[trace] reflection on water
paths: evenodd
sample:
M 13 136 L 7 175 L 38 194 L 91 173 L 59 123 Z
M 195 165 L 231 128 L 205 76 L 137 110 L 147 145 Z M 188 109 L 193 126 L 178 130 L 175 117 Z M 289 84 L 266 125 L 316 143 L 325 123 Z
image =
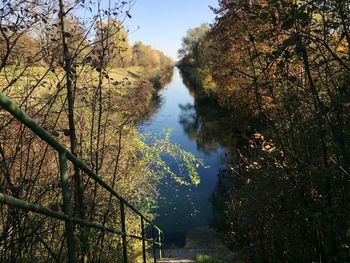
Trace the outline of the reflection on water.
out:
M 225 114 L 212 100 L 207 99 L 205 100 L 195 100 L 193 104 L 180 104 L 181 114 L 179 120 L 184 130 L 191 140 L 195 140 L 197 143 L 198 150 L 208 154 L 219 148 L 232 149 L 234 142 L 231 135 L 233 131 L 230 131 L 231 127 L 230 123 L 223 120 L 228 120 L 228 116 L 225 116 Z
M 169 178 L 163 178 L 160 188 L 160 196 L 158 202 L 159 207 L 155 211 L 158 215 L 155 223 L 166 231 L 166 242 L 170 244 L 183 245 L 186 233 L 193 228 L 210 225 L 214 221 L 217 225 L 219 221 L 214 209 L 212 199 L 213 194 L 218 187 L 218 174 L 224 170 L 229 154 L 229 149 L 234 149 L 235 144 L 232 118 L 216 104 L 213 100 L 197 98 L 195 90 L 185 85 L 177 69 L 175 69 L 173 80 L 160 93 L 162 100 L 158 105 L 158 110 L 154 110 L 153 116 L 139 128 L 144 131 L 160 132 L 165 129 L 172 128 L 171 141 L 179 145 L 186 150 L 203 159 L 207 168 L 200 168 L 201 183 L 197 186 L 187 186 L 179 185 Z M 175 164 L 171 160 L 167 160 L 170 167 L 175 168 Z

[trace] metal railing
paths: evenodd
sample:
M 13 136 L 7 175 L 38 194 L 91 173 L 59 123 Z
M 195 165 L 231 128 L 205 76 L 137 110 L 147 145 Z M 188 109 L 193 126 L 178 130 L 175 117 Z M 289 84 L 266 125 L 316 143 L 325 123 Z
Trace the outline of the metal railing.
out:
M 34 204 L 2 193 L 0 193 L 0 202 L 17 208 L 37 213 L 61 220 L 65 221 L 65 232 L 67 244 L 68 262 L 71 263 L 76 262 L 76 254 L 74 238 L 74 224 L 95 229 L 106 232 L 122 236 L 123 258 L 123 262 L 128 263 L 127 241 L 127 237 L 142 240 L 142 248 L 143 262 L 146 262 L 146 241 L 152 244 L 153 259 L 155 263 L 157 262 L 156 249 L 158 245 L 160 259 L 162 256 L 162 247 L 163 231 L 146 218 L 143 214 L 121 196 L 100 177 L 91 170 L 80 160 L 36 123 L 12 101 L 0 91 L 0 105 L 22 123 L 58 152 L 59 158 L 59 163 L 61 187 L 63 199 L 63 213 L 55 211 L 51 209 L 38 206 Z M 70 201 L 70 194 L 67 169 L 67 160 L 68 160 L 96 182 L 113 196 L 119 200 L 120 204 L 120 211 L 121 231 L 114 228 L 109 227 L 80 218 L 73 217 Z M 140 217 L 141 231 L 141 236 L 133 235 L 127 233 L 125 218 L 125 206 L 129 208 L 135 214 Z M 146 238 L 145 224 L 148 223 L 151 227 L 152 238 Z

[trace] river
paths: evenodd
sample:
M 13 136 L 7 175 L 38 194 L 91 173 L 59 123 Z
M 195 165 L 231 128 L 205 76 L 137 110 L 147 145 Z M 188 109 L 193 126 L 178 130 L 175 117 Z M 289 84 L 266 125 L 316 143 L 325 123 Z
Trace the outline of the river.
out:
M 216 210 L 213 205 L 212 198 L 218 183 L 218 173 L 225 168 L 227 152 L 223 146 L 225 142 L 219 140 L 227 140 L 218 130 L 222 127 L 221 118 L 223 117 L 220 111 L 214 103 L 199 103 L 196 99 L 195 93 L 185 84 L 178 69 L 175 67 L 173 77 L 171 82 L 164 87 L 160 92 L 161 102 L 157 110 L 150 119 L 139 127 L 141 131 L 158 133 L 170 128 L 172 129 L 171 138 L 171 142 L 179 145 L 185 150 L 190 152 L 197 157 L 203 159 L 205 166 L 199 169 L 199 173 L 201 181 L 199 185 L 195 186 L 188 186 L 180 185 L 170 178 L 164 178 L 161 183 L 158 205 L 154 212 L 158 215 L 155 221 L 156 225 L 165 230 L 165 240 L 168 245 L 182 246 L 184 244 L 186 233 L 194 228 L 214 226 L 218 224 L 216 217 Z

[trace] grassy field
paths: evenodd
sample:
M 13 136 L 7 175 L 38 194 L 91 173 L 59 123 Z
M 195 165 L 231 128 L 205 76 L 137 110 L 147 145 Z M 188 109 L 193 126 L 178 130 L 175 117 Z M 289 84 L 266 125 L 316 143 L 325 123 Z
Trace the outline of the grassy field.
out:
M 64 96 L 65 92 L 62 88 L 65 84 L 65 73 L 62 68 L 51 71 L 48 67 L 38 66 L 26 68 L 8 66 L 0 73 L 0 89 L 19 104 L 24 98 L 28 101 L 44 100 L 53 96 L 61 89 L 60 94 Z M 102 85 L 103 89 L 113 89 L 118 94 L 125 95 L 133 89 L 145 82 L 151 81 L 151 85 L 161 74 L 158 69 L 147 69 L 135 66 L 126 68 L 113 68 L 101 73 L 98 71 L 89 67 L 77 67 L 75 76 L 76 80 L 75 85 L 78 90 L 91 90 L 99 84 L 99 75 L 102 74 Z

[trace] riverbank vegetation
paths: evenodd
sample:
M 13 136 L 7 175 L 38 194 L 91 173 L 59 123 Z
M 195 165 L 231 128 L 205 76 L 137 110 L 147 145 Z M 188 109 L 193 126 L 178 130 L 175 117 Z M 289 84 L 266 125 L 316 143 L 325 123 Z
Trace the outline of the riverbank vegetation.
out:
M 259 262 L 345 262 L 349 258 L 350 235 L 349 208 L 350 192 L 350 140 L 349 109 L 350 43 L 349 6 L 347 1 L 301 1 L 297 2 L 220 0 L 218 9 L 214 9 L 216 20 L 212 26 L 203 25 L 198 28 L 189 30 L 183 41 L 183 46 L 179 53 L 182 57 L 178 64 L 181 71 L 196 87 L 202 98 L 213 98 L 239 121 L 229 124 L 235 128 L 236 149 L 232 149 L 233 161 L 227 164 L 226 177 L 230 178 L 230 186 L 226 194 L 225 215 L 227 239 L 230 246 L 239 250 L 248 261 Z
M 153 143 L 145 143 L 147 139 L 136 130 L 137 122 L 147 114 L 148 105 L 161 87 L 170 80 L 174 64 L 172 60 L 161 52 L 141 42 L 131 45 L 128 40 L 128 31 L 123 25 L 123 21 L 131 18 L 130 11 L 134 1 L 118 1 L 105 8 L 99 5 L 99 1 L 5 1 L 0 4 L 0 75 L 1 91 L 13 100 L 25 112 L 101 177 L 143 213 L 152 219 L 151 209 L 156 205 L 157 187 L 160 178 L 165 174 L 173 175 L 160 156 L 165 154 L 177 159 L 180 171 L 175 174 L 183 174 L 182 182 L 199 183 L 195 167 L 200 164 L 198 159 L 169 142 L 169 136 L 165 134 Z M 59 211 L 63 210 L 59 178 L 58 154 L 5 111 L 0 110 L 0 182 L 1 192 L 32 203 Z M 1 205 L 0 210 L 0 262 L 65 262 L 67 252 L 63 222 L 28 212 Z M 72 196 L 73 216 L 121 229 L 119 203 L 75 167 L 69 166 L 69 179 Z M 77 258 L 83 262 L 120 262 L 122 253 L 120 236 L 84 228 L 76 225 L 74 229 Z M 127 230 L 129 234 L 140 235 L 140 220 L 126 209 Z M 128 250 L 131 263 L 143 256 L 140 252 L 141 241 L 128 238 Z

